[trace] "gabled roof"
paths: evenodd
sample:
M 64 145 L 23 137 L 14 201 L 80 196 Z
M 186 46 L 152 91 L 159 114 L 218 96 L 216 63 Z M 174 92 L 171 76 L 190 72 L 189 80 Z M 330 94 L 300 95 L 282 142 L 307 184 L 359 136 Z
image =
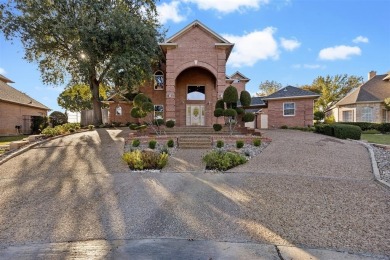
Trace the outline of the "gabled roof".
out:
M 336 106 L 352 104 L 362 102 L 360 103 L 369 102 L 383 102 L 385 98 L 390 97 L 390 79 L 389 74 L 377 75 L 375 76 L 359 87 L 352 91 L 337 103 L 336 102 Z
M 5 101 L 14 103 L 26 106 L 44 109 L 46 110 L 50 110 L 49 108 L 29 96 L 10 86 L 6 83 L 11 83 L 12 81 L 8 79 L 7 80 L 4 76 L 0 75 L 0 101 Z M 5 78 L 6 80 L 2 80 Z
M 209 28 L 199 21 L 197 20 L 196 20 L 191 23 L 175 34 L 169 38 L 164 42 L 159 44 L 164 53 L 166 53 L 167 49 L 176 48 L 178 44 L 174 42 L 180 37 L 185 34 L 189 31 L 194 27 L 198 27 L 205 32 L 210 35 L 216 40 L 215 47 L 217 48 L 221 48 L 226 50 L 226 59 L 229 57 L 231 52 L 234 45 L 234 44 L 225 39 L 221 36 Z
M 230 78 L 232 78 L 237 75 L 241 81 L 247 81 L 247 82 L 251 80 L 244 75 L 238 71 L 237 71 L 231 75 Z
M 311 98 L 309 97 L 316 98 L 320 96 L 320 95 L 314 92 L 301 89 L 296 87 L 291 86 L 287 86 L 272 94 L 265 97 L 262 97 L 263 100 L 284 99 L 291 98 Z
M 14 83 L 14 82 L 4 76 L 0 74 L 0 81 L 3 81 L 5 83 Z

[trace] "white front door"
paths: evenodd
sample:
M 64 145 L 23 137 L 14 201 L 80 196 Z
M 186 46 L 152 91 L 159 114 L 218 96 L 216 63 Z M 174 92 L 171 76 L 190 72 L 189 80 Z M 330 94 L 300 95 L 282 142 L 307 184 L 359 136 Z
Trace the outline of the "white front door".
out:
M 204 115 L 205 113 L 204 109 L 204 105 L 187 105 L 186 110 L 186 125 L 189 126 L 201 126 L 205 125 Z
M 261 114 L 260 117 L 261 125 L 261 129 L 268 129 L 268 115 L 266 114 Z

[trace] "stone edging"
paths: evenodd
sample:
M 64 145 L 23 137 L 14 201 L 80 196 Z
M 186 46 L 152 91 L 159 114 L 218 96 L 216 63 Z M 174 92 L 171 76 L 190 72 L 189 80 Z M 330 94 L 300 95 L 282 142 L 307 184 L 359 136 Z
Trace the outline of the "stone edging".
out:
M 383 185 L 384 185 L 389 188 L 390 188 L 390 184 L 382 180 L 381 181 L 379 170 L 377 165 L 377 161 L 376 161 L 374 152 L 371 146 L 364 142 L 355 140 L 354 141 L 366 147 L 367 150 L 369 151 L 371 162 L 372 167 L 375 179 L 380 183 Z

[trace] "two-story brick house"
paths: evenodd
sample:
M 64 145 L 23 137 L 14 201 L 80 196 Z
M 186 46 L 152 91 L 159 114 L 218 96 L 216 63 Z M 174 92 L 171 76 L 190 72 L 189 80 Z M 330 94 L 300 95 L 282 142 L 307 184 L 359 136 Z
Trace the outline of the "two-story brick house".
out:
M 155 106 L 154 117 L 176 121 L 176 126 L 211 126 L 216 123 L 222 123 L 223 119 L 214 117 L 215 104 L 217 100 L 222 98 L 224 90 L 231 85 L 237 88 L 238 93 L 245 90 L 246 84 L 250 79 L 238 71 L 228 77 L 226 73 L 226 64 L 231 53 L 234 45 L 198 21 L 196 20 L 190 24 L 164 42 L 159 44 L 163 53 L 164 57 L 154 75 L 154 79 L 138 89 L 138 91 L 144 93 L 151 98 Z M 116 94 L 105 102 L 110 104 L 109 121 L 125 123 L 139 121 L 130 116 L 131 102 L 131 97 L 121 94 Z M 294 119 L 301 115 L 301 109 L 306 109 L 304 115 L 313 114 L 313 100 L 318 96 L 304 97 L 299 96 L 298 106 L 302 101 L 312 105 L 299 107 L 299 115 L 286 115 L 274 113 L 272 108 L 267 109 L 272 113 L 273 119 L 270 119 L 270 123 L 278 121 L 277 125 L 303 126 L 307 124 L 312 124 L 312 116 L 307 116 L 307 120 L 294 123 Z M 297 94 L 290 91 L 285 93 Z

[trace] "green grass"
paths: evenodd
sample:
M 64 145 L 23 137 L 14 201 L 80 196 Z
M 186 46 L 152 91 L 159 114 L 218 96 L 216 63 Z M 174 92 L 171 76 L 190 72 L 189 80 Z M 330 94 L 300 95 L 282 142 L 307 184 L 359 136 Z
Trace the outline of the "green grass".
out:
M 365 140 L 371 143 L 375 143 L 380 144 L 390 145 L 390 134 L 362 134 L 361 137 L 362 140 Z
M 9 136 L 1 137 L 0 135 L 0 145 L 6 145 L 12 142 L 13 141 L 19 141 L 25 139 L 23 138 L 27 138 L 28 137 L 24 135 L 21 135 L 17 136 Z

